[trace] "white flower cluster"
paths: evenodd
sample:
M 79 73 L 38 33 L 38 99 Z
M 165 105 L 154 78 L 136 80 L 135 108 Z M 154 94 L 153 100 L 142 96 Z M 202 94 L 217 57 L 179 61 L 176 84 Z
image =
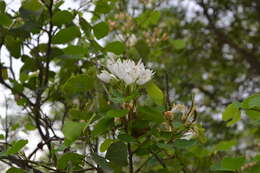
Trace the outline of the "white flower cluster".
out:
M 141 59 L 136 65 L 134 61 L 130 60 L 121 60 L 123 61 L 119 60 L 121 59 L 115 60 L 111 58 L 107 61 L 106 68 L 110 71 L 102 70 L 102 72 L 96 76 L 104 82 L 108 83 L 113 79 L 118 79 L 123 81 L 128 85 L 135 83 L 139 85 L 142 85 L 149 81 L 152 77 L 154 73 L 151 69 L 146 69 L 144 65 L 141 61 Z

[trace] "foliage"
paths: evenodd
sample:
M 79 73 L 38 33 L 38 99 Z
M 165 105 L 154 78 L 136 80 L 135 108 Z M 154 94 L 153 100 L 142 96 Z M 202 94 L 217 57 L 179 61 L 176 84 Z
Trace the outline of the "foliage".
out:
M 79 9 L 63 8 L 64 1 L 45 0 L 24 0 L 17 11 L 11 10 L 6 1 L 0 0 L 0 51 L 7 52 L 4 56 L 1 52 L 0 67 L 0 85 L 12 93 L 11 101 L 6 101 L 5 109 L 10 105 L 18 105 L 21 109 L 18 116 L 6 113 L 0 133 L 0 160 L 8 172 L 127 172 L 131 173 L 146 172 L 245 172 L 252 173 L 260 171 L 260 159 L 258 151 L 260 96 L 257 92 L 259 80 L 256 76 L 260 74 L 259 49 L 259 19 L 260 3 L 251 0 L 241 1 L 234 0 L 226 1 L 190 1 L 200 9 L 190 17 L 186 17 L 190 12 L 185 9 L 180 2 L 175 5 L 166 0 L 145 0 L 133 1 L 117 0 L 75 1 L 81 5 Z M 115 71 L 117 67 L 112 59 L 122 59 L 119 64 L 128 65 L 113 73 L 106 62 L 113 62 Z M 42 140 L 35 146 L 28 145 L 33 139 L 31 133 L 36 133 Z M 222 122 L 214 117 L 222 111 Z M 129 76 L 135 79 L 128 83 L 124 79 Z M 20 62 L 21 68 L 13 66 L 13 62 Z M 27 137 L 21 136 L 19 132 L 25 133 Z M 129 70 L 131 62 L 136 63 Z M 27 148 L 34 148 L 30 153 Z M 133 76 L 137 71 L 139 76 Z

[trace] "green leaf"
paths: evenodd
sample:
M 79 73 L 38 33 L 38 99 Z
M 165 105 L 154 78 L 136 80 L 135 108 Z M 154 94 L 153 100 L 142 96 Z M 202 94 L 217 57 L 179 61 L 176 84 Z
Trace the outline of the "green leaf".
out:
M 122 42 L 116 41 L 115 42 L 111 42 L 106 45 L 105 50 L 109 52 L 113 52 L 114 54 L 118 55 L 122 54 L 125 50 L 126 47 L 125 46 Z
M 181 40 L 180 39 L 176 40 L 173 40 L 172 43 L 175 49 L 179 50 L 185 48 L 185 40 Z
M 63 49 L 64 53 L 68 55 L 83 55 L 87 53 L 87 49 L 81 46 L 80 46 L 71 45 Z
M 0 13 L 4 13 L 5 12 L 6 4 L 3 0 L 0 0 Z
M 93 132 L 92 130 L 92 135 L 95 137 L 102 134 L 108 130 L 109 128 L 113 126 L 113 121 L 114 123 L 113 119 L 109 118 L 104 118 L 100 120 L 99 121 L 94 127 Z
M 244 165 L 245 163 L 245 158 L 243 157 L 228 157 L 224 158 L 221 162 L 221 167 L 228 170 L 232 170 L 234 171 L 240 169 L 240 167 Z
M 231 119 L 231 121 L 227 123 L 227 126 L 230 126 L 234 124 L 238 121 L 240 120 L 240 116 L 239 103 L 237 102 L 235 102 L 231 104 L 227 106 L 227 107 L 224 112 L 222 116 L 222 119 L 225 121 L 227 121 Z
M 100 152 L 105 152 L 114 141 L 115 140 L 110 139 L 106 139 L 100 146 Z
M 38 11 L 42 9 L 43 7 L 43 5 L 41 4 L 39 0 L 25 0 L 24 2 L 23 0 L 22 6 L 24 9 L 32 11 Z
M 62 130 L 65 137 L 66 138 L 73 142 L 80 136 L 84 128 L 85 124 L 85 123 L 80 122 L 76 122 L 68 120 L 66 120 L 64 124 L 64 126 Z
M 36 128 L 35 124 L 34 126 L 32 122 L 28 122 L 25 126 L 26 130 L 31 131 L 36 129 Z
M 69 115 L 70 119 L 75 120 L 84 120 L 86 121 L 90 119 L 92 114 L 88 112 L 84 111 L 81 111 L 77 109 L 70 109 L 69 111 Z
M 108 118 L 123 117 L 126 115 L 127 115 L 127 114 L 129 111 L 125 109 L 112 109 L 114 110 L 110 110 L 106 113 L 106 117 Z
M 215 150 L 220 151 L 222 151 L 229 150 L 229 149 L 237 144 L 237 141 L 233 139 L 234 140 L 226 141 L 222 141 L 217 144 L 215 148 Z
M 4 13 L 0 13 L 0 25 L 2 25 L 8 27 L 12 22 L 12 21 L 8 15 Z
M 156 144 L 159 148 L 164 149 L 168 151 L 174 151 L 173 145 L 171 144 L 162 143 L 158 143 Z
M 73 16 L 69 11 L 63 10 L 64 11 L 59 11 L 55 13 L 52 19 L 53 24 L 57 26 L 61 26 L 63 24 L 67 24 L 71 23 L 74 17 Z
M 80 75 L 79 75 L 72 77 L 68 80 L 66 82 L 63 87 L 63 91 L 65 94 L 72 95 L 80 94 L 90 90 L 93 89 L 94 85 L 94 81 L 93 77 L 90 77 L 86 75 L 82 74 Z
M 16 58 L 19 58 L 21 54 L 21 44 L 19 40 L 20 39 L 15 38 L 11 36 L 7 35 L 6 37 L 5 35 L 5 44 L 11 55 Z
M 93 29 L 95 37 L 98 39 L 100 39 L 104 37 L 108 34 L 109 30 L 109 27 L 107 23 L 103 22 L 99 23 L 95 25 L 94 25 Z
M 178 139 L 173 143 L 173 146 L 180 149 L 184 149 L 189 148 L 197 143 L 196 142 L 195 140 Z
M 6 153 L 10 155 L 13 154 L 15 154 L 21 150 L 28 142 L 28 140 L 17 140 L 19 141 L 15 141 L 10 148 L 9 147 Z
M 222 163 L 218 163 L 211 166 L 211 170 L 216 171 L 234 171 L 238 170 L 244 165 L 246 161 L 244 157 L 228 157 L 224 158 L 221 162 Z
M 212 165 L 211 164 L 210 170 L 213 171 L 231 171 L 233 170 L 221 167 L 221 163 L 216 163 Z
M 164 120 L 162 113 L 156 109 L 151 107 L 145 106 L 141 107 L 139 107 L 138 110 L 138 115 L 140 119 L 144 120 L 148 120 L 153 121 L 159 123 L 163 122 Z
M 107 151 L 106 156 L 105 155 L 106 159 L 107 159 L 116 164 L 122 166 L 126 166 L 128 164 L 127 159 L 127 146 L 122 142 L 118 142 L 111 144 Z
M 156 11 L 148 10 L 138 16 L 136 19 L 136 20 L 138 24 L 139 25 L 144 28 L 146 28 L 150 26 L 151 25 L 156 25 L 158 22 L 160 18 L 160 14 L 161 15 L 159 11 Z
M 155 83 L 151 82 L 146 85 L 146 90 L 149 96 L 150 97 L 152 98 L 154 102 L 158 105 L 163 105 L 164 102 L 164 98 L 163 93 L 160 89 Z
M 91 33 L 92 26 L 82 17 L 80 17 L 80 25 L 85 34 L 88 35 Z
M 96 2 L 95 11 L 95 13 L 104 14 L 104 13 L 108 13 L 111 9 L 111 5 L 109 5 L 107 0 L 100 0 Z
M 84 161 L 83 163 L 84 156 L 76 153 L 73 153 L 69 152 L 71 153 L 66 153 L 62 155 L 60 159 L 58 160 L 57 165 L 58 169 L 64 170 L 68 168 L 70 166 L 71 166 L 73 170 L 73 167 L 77 167 L 81 165 L 83 165 Z
M 247 115 L 247 116 L 251 117 L 250 118 L 255 120 L 260 119 L 260 109 L 259 111 L 253 110 L 247 110 L 245 111 Z
M 5 172 L 8 173 L 25 173 L 27 172 L 22 169 L 14 167 L 11 168 L 10 168 Z
M 0 140 L 4 139 L 4 135 L 2 134 L 0 134 Z
M 242 102 L 242 108 L 247 109 L 255 108 L 259 108 L 260 110 L 260 93 L 257 93 L 255 94 L 251 96 L 250 96 Z
M 2 68 L 0 72 L 1 76 L 4 80 L 7 79 L 8 79 L 8 69 L 5 67 L 0 67 Z
M 103 171 L 108 173 L 113 172 L 110 167 L 110 164 L 108 163 L 106 159 L 96 154 L 97 153 L 92 153 L 92 157 L 93 159 L 96 163 L 97 164 L 101 167 Z
M 140 55 L 140 56 L 145 58 L 146 57 L 149 55 L 150 51 L 149 47 L 146 42 L 147 41 L 141 40 L 139 40 L 135 45 L 135 47 Z
M 130 142 L 128 143 L 132 142 L 136 142 L 135 138 L 127 134 L 120 134 L 119 136 L 118 134 L 118 139 L 119 139 L 125 142 Z
M 160 18 L 160 15 L 161 17 L 160 11 L 152 11 L 149 18 L 150 22 L 150 24 L 155 24 L 153 25 L 157 24 Z
M 205 143 L 207 140 L 205 133 L 205 130 L 200 124 L 196 124 L 195 127 L 197 128 L 196 132 L 197 131 L 196 133 L 197 137 L 201 143 Z
M 81 34 L 79 28 L 75 26 L 72 26 L 61 30 L 55 35 L 54 36 L 52 42 L 54 44 L 65 44 L 69 42 L 74 40 L 75 38 L 80 37 Z

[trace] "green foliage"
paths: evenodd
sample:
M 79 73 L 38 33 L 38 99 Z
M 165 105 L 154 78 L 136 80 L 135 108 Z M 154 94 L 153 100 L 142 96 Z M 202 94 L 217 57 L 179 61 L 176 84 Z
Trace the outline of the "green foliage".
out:
M 122 142 L 118 142 L 111 144 L 107 150 L 106 155 L 106 159 L 107 159 L 113 163 L 114 163 L 120 166 L 126 166 L 128 162 L 127 159 L 127 146 Z
M 158 109 L 146 106 L 142 106 L 144 107 L 139 107 L 138 110 L 138 114 L 140 119 L 153 121 L 154 122 L 160 123 L 164 121 L 163 115 L 162 114 Z
M 248 98 L 243 101 L 241 106 L 245 109 L 260 108 L 260 93 L 257 93 L 253 95 L 248 97 Z
M 52 43 L 55 44 L 65 44 L 74 40 L 75 38 L 80 37 L 81 34 L 79 28 L 75 26 L 71 26 L 69 27 L 61 30 L 55 35 L 54 35 Z
M 136 44 L 135 46 L 137 50 L 140 55 L 140 56 L 145 58 L 149 55 L 150 51 L 150 50 L 147 44 L 144 40 L 139 40 Z
M 43 7 L 41 3 L 37 0 L 27 0 L 23 2 L 22 7 L 28 10 L 33 11 L 38 11 L 42 9 Z
M 82 46 L 77 46 L 71 45 L 67 47 L 63 49 L 63 50 L 66 55 L 69 55 L 73 57 L 82 56 L 84 56 L 87 52 L 87 50 Z
M 0 19 L 1 17 L 0 24 L 1 25 L 2 25 L 6 27 L 8 27 L 12 22 L 12 21 L 8 15 L 4 13 L 0 13 Z
M 19 39 L 16 39 L 12 36 L 7 35 L 5 38 L 5 44 L 7 48 L 10 52 L 10 54 L 16 58 L 19 58 L 21 54 L 21 43 Z
M 185 41 L 183 40 L 173 40 L 172 43 L 175 49 L 177 49 L 177 50 L 185 48 Z
M 150 83 L 146 86 L 146 90 L 149 96 L 153 99 L 155 103 L 159 105 L 163 105 L 164 99 L 163 93 L 157 85 L 153 83 Z
M 125 45 L 122 43 L 118 41 L 113 42 L 109 43 L 108 43 L 105 48 L 106 51 L 114 53 L 114 54 L 118 55 L 122 54 L 125 50 Z
M 93 28 L 94 34 L 97 39 L 100 39 L 104 37 L 108 34 L 109 30 L 109 27 L 107 23 L 105 22 L 101 22 L 93 26 Z
M 114 141 L 111 139 L 107 139 L 101 144 L 100 149 L 101 152 L 105 152 Z
M 145 11 L 145 12 L 139 15 L 136 19 L 137 23 L 142 27 L 146 28 L 150 26 L 150 25 L 154 25 L 157 24 L 159 19 L 160 19 L 160 15 L 161 15 L 159 11 Z
M 111 10 L 112 6 L 113 5 L 109 4 L 109 1 L 105 0 L 99 0 L 101 1 L 97 1 L 95 5 L 96 5 L 95 9 L 95 13 L 101 14 L 103 13 L 107 13 Z
M 16 141 L 15 141 L 10 148 L 9 147 L 6 153 L 7 154 L 12 155 L 10 154 L 15 154 L 21 150 L 28 142 L 28 140 L 22 140 L 24 139 Z
M 61 170 L 72 170 L 76 169 L 77 171 L 78 166 L 79 166 L 83 165 L 84 161 L 83 163 L 84 156 L 76 153 L 66 153 L 62 155 L 59 159 L 57 163 L 57 168 Z
M 229 157 L 225 157 L 221 162 L 220 164 L 217 164 L 211 167 L 211 170 L 218 171 L 235 171 L 241 169 L 239 168 L 245 164 L 245 158 L 243 157 L 233 157 L 235 158 Z
M 83 130 L 85 126 L 85 124 L 80 122 L 75 122 L 67 120 L 67 121 L 64 122 L 64 126 L 62 130 L 64 135 L 66 139 L 71 140 L 69 141 L 73 142 L 81 135 Z
M 9 169 L 5 172 L 8 173 L 27 173 L 25 171 L 19 168 L 18 168 L 13 167 Z
M 123 117 L 127 115 L 129 111 L 125 109 L 121 110 L 110 110 L 106 113 L 106 117 L 108 118 Z
M 234 102 L 236 103 L 233 103 L 229 105 L 228 106 L 225 110 L 222 116 L 222 119 L 225 121 L 227 121 L 231 119 L 231 121 L 227 123 L 227 126 L 230 126 L 236 123 L 236 122 L 240 120 L 240 113 L 239 108 L 240 104 L 238 102 Z
M 64 93 L 68 95 L 72 95 L 81 94 L 87 91 L 88 91 L 94 87 L 93 78 L 92 76 L 88 76 L 83 74 L 81 75 L 79 75 L 71 77 L 69 80 L 67 80 L 63 87 L 63 89 Z
M 6 3 L 4 1 L 0 1 L 0 12 L 3 13 L 4 12 L 6 7 Z
M 62 11 L 56 12 L 53 17 L 52 19 L 52 23 L 57 26 L 60 26 L 64 24 L 68 24 L 71 23 L 74 17 L 73 16 L 69 11 L 64 10 Z
M 237 141 L 235 140 L 232 140 L 228 141 L 222 141 L 217 144 L 215 148 L 215 150 L 220 151 L 222 151 L 229 150 L 229 149 L 237 144 Z
M 100 165 L 103 171 L 107 172 L 111 172 L 113 170 L 110 168 L 110 164 L 106 161 L 106 159 L 100 156 L 95 153 L 93 153 L 93 157 L 92 155 L 94 161 L 99 165 Z
M 181 149 L 189 148 L 194 145 L 196 141 L 192 140 L 178 139 L 180 140 L 176 140 L 173 145 L 175 147 Z
M 192 2 L 197 7 L 192 11 L 186 11 L 186 5 L 175 6 L 169 1 L 136 1 L 98 0 L 80 4 L 80 9 L 66 8 L 65 1 L 56 1 L 24 0 L 17 11 L 4 1 L 0 1 L 0 85 L 6 98 L 0 99 L 4 112 L 1 121 L 0 147 L 1 151 L 0 156 L 1 165 L 13 165 L 7 172 L 127 172 L 232 172 L 258 173 L 260 162 L 258 153 L 260 116 L 260 93 L 255 93 L 258 89 L 260 69 L 259 53 L 260 37 L 256 31 L 259 26 L 258 2 L 253 1 L 210 1 Z M 138 85 L 136 81 L 128 85 L 121 78 L 134 76 L 126 66 L 121 72 L 117 80 L 111 75 L 104 76 L 112 79 L 108 82 L 96 77 L 105 68 L 107 59 L 112 57 L 116 58 L 130 59 L 137 63 L 141 59 L 145 66 L 155 72 L 151 80 L 144 85 Z M 27 145 L 28 140 L 34 140 L 30 133 L 36 133 L 42 140 L 37 144 Z M 32 151 L 23 150 L 24 146 L 31 147 Z M 222 122 L 216 117 L 222 112 Z M 18 113 L 14 110 L 19 106 Z M 230 20 L 225 19 L 232 15 Z M 190 97 L 195 94 L 195 99 Z M 3 99 L 7 104 L 2 104 Z M 141 77 L 146 78 L 145 73 Z M 248 94 L 252 95 L 244 98 Z M 83 18 L 87 15 L 88 19 Z
M 113 126 L 113 119 L 109 118 L 102 118 L 94 127 L 93 132 L 92 130 L 92 135 L 96 137 L 97 136 L 102 134 L 107 131 L 107 130 Z

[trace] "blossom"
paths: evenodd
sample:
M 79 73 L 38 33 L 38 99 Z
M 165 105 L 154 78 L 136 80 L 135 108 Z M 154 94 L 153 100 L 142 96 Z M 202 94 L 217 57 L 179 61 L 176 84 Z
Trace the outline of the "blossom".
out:
M 195 135 L 195 132 L 191 130 L 187 131 L 189 132 L 184 133 L 182 137 L 180 138 L 183 139 L 188 140 L 192 139 Z
M 97 76 L 99 79 L 106 83 L 109 83 L 112 78 L 114 78 L 116 77 L 105 70 L 101 70 L 103 71 L 99 74 Z
M 115 60 L 112 58 L 110 59 L 108 59 L 106 66 L 109 72 L 106 71 L 102 71 L 102 73 L 98 75 L 99 79 L 101 79 L 103 81 L 108 83 L 113 77 L 123 81 L 128 85 L 135 83 L 139 85 L 142 85 L 149 81 L 152 77 L 154 73 L 152 70 L 148 69 L 146 69 L 144 65 L 141 61 L 141 60 L 136 64 L 134 61 L 130 60 L 120 60 L 122 59 Z

